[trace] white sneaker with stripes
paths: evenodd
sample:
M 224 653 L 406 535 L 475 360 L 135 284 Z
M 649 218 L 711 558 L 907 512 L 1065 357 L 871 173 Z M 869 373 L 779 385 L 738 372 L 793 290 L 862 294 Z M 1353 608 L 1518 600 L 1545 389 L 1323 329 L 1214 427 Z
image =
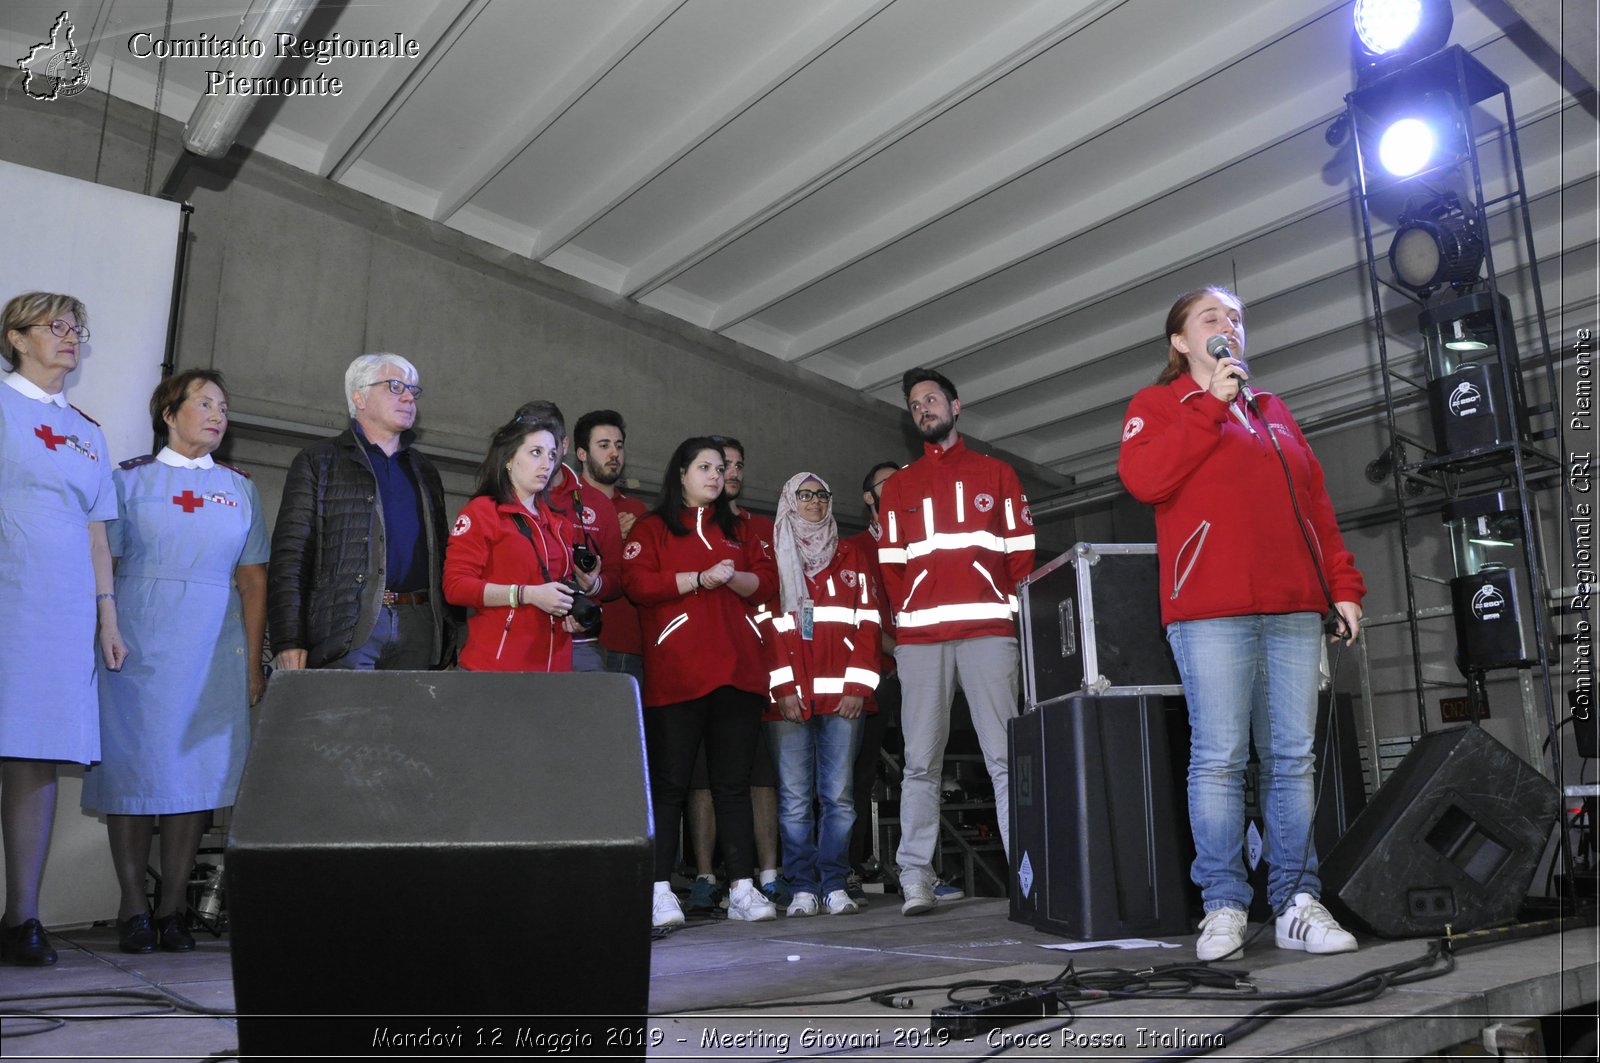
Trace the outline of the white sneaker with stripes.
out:
M 1331 954 L 1358 950 L 1358 945 L 1353 935 L 1344 930 L 1318 899 L 1307 893 L 1297 893 L 1289 907 L 1276 919 L 1276 943 L 1279 948 L 1302 951 L 1314 954 Z

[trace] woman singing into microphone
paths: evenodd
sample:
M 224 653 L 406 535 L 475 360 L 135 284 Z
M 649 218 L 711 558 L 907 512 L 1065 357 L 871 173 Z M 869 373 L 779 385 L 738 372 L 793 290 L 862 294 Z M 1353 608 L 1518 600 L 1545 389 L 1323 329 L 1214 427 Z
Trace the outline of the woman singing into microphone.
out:
M 1163 623 L 1182 678 L 1192 731 L 1187 791 L 1196 855 L 1190 876 L 1201 888 L 1205 913 L 1196 952 L 1201 962 L 1235 958 L 1241 953 L 1252 891 L 1244 868 L 1244 773 L 1252 734 L 1260 760 L 1260 807 L 1265 811 L 1268 890 L 1279 947 L 1323 954 L 1355 950 L 1356 942 L 1323 907 L 1310 829 L 1314 805 L 1313 752 L 1323 613 L 1335 612 L 1346 643 L 1358 635 L 1365 584 L 1340 536 L 1320 465 L 1285 404 L 1269 393 L 1240 396 L 1246 370 L 1243 303 L 1228 290 L 1211 286 L 1180 296 L 1167 317 L 1168 364 L 1155 385 L 1137 392 L 1125 417 L 1118 470 L 1131 495 L 1155 507 Z

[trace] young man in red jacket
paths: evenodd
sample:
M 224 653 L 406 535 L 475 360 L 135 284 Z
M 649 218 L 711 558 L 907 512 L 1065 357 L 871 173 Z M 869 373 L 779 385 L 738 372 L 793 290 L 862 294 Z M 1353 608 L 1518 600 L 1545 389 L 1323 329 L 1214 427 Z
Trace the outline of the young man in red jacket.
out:
M 573 431 L 574 452 L 579 464 L 585 488 L 609 504 L 615 516 L 621 541 L 627 540 L 636 521 L 649 511 L 645 503 L 623 493 L 618 486 L 626 470 L 626 426 L 621 414 L 613 410 L 588 411 L 578 419 Z M 636 607 L 623 595 L 602 602 L 604 619 L 598 642 L 604 649 L 605 670 L 631 675 L 642 685 L 644 680 L 642 635 Z M 608 561 L 606 571 L 620 572 L 620 567 L 611 568 Z
M 903 375 L 903 392 L 914 423 L 924 440 L 924 456 L 884 482 L 879 512 L 883 530 L 879 553 L 888 611 L 893 611 L 897 642 L 895 653 L 901 684 L 905 757 L 901 799 L 900 881 L 905 915 L 925 914 L 937 905 L 933 857 L 938 838 L 942 765 L 957 677 L 966 696 L 994 792 L 1002 843 L 1009 847 L 1007 720 L 1017 714 L 1019 670 L 1016 585 L 1033 567 L 1035 538 L 1028 504 L 1014 469 L 1000 460 L 968 450 L 955 427 L 961 406 L 954 384 L 937 371 L 918 367 Z

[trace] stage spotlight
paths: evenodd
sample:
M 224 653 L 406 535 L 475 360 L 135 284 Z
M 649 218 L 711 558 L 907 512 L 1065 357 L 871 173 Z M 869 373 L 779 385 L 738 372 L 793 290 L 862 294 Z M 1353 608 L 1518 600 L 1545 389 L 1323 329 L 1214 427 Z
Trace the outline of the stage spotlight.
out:
M 1451 338 L 1443 343 L 1446 348 L 1457 351 L 1477 351 L 1489 349 L 1489 344 L 1473 336 L 1467 334 L 1464 321 L 1459 320 L 1451 322 Z
M 1399 49 L 1416 31 L 1421 20 L 1422 10 L 1421 0 L 1357 0 L 1354 11 L 1354 23 L 1361 45 L 1374 56 L 1386 55 Z
M 1407 203 L 1389 251 L 1389 261 L 1398 284 L 1425 298 L 1443 285 L 1461 286 L 1477 278 L 1485 253 L 1483 241 L 1473 221 L 1467 217 L 1458 198 L 1453 193 L 1433 198 L 1415 199 Z
M 1434 153 L 1435 143 L 1434 133 L 1426 123 L 1419 118 L 1402 118 L 1391 124 L 1382 134 L 1379 144 L 1379 159 L 1386 170 L 1398 177 L 1410 176 L 1422 170 Z
M 1447 44 L 1453 24 L 1453 14 L 1449 0 L 1358 0 L 1354 9 L 1355 44 L 1359 59 L 1369 66 L 1368 76 L 1380 75 L 1440 50 Z

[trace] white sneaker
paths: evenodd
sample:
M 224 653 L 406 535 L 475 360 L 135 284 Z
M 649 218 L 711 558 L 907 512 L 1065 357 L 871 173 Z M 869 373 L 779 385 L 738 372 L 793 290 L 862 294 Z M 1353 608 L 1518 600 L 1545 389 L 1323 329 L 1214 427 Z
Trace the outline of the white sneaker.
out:
M 903 915 L 908 916 L 922 915 L 935 909 L 938 902 L 933 890 L 928 885 L 901 883 L 903 901 L 901 909 Z
M 838 889 L 828 893 L 824 900 L 829 915 L 840 915 L 855 914 L 859 911 L 859 907 L 855 900 L 850 897 L 846 890 Z
M 1197 959 L 1202 962 L 1238 958 L 1242 955 L 1243 939 L 1247 924 L 1247 914 L 1242 908 L 1224 907 L 1212 911 L 1201 920 L 1200 927 L 1201 932 L 1196 944 Z
M 684 925 L 685 916 L 678 899 L 674 893 L 670 891 L 655 892 L 653 899 L 653 908 L 652 925 L 657 928 Z
M 777 912 L 775 905 L 748 879 L 740 879 L 733 887 L 728 896 L 728 919 L 748 922 L 776 920 Z
M 1355 951 L 1359 947 L 1353 935 L 1343 929 L 1319 900 L 1307 893 L 1297 893 L 1289 907 L 1276 919 L 1276 942 L 1279 948 L 1302 951 L 1314 954 L 1328 954 Z
M 819 909 L 819 902 L 816 894 L 805 891 L 796 891 L 786 913 L 789 917 L 805 917 L 817 915 Z

